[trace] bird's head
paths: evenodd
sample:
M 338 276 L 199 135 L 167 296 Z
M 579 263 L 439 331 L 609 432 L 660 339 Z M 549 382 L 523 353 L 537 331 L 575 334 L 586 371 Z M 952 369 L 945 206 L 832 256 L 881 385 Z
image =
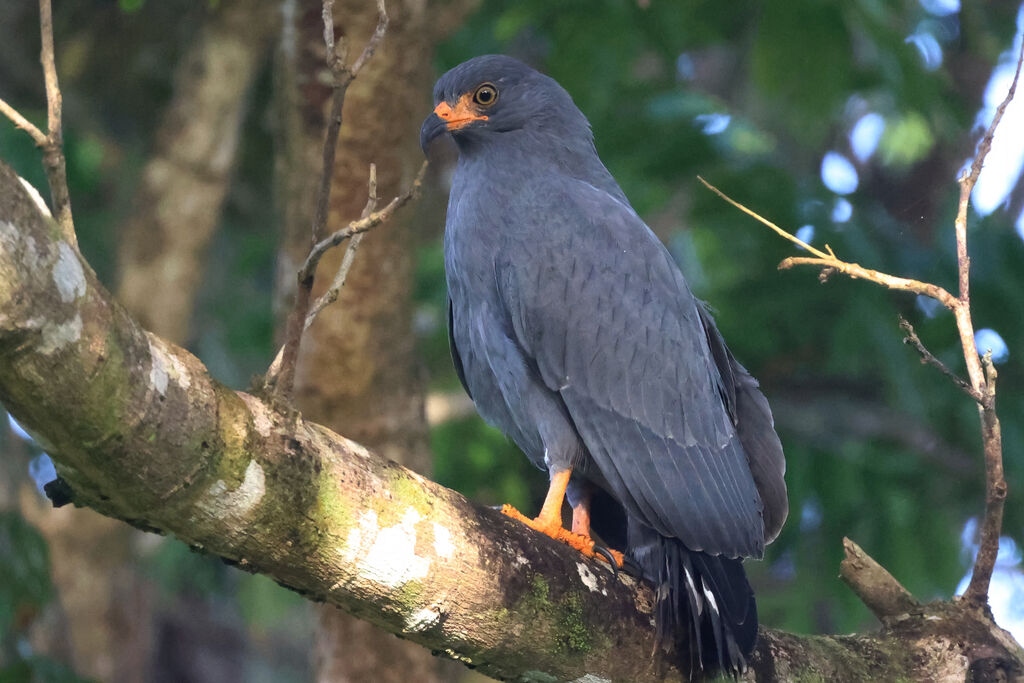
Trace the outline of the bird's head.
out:
M 589 124 L 565 90 L 555 81 L 513 58 L 501 55 L 483 55 L 463 63 L 444 74 L 435 85 L 433 95 L 435 107 L 421 127 L 421 146 L 425 152 L 433 139 L 446 132 L 451 134 L 461 149 L 465 150 L 482 141 L 495 140 L 503 133 L 525 130 L 562 137 L 582 135 L 591 140 Z

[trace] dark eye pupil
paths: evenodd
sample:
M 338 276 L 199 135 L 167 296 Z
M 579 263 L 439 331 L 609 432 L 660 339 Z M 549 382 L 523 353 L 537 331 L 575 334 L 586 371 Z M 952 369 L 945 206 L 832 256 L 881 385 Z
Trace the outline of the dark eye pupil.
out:
M 477 90 L 475 99 L 480 104 L 486 105 L 492 103 L 496 96 L 496 92 L 492 87 L 484 86 Z

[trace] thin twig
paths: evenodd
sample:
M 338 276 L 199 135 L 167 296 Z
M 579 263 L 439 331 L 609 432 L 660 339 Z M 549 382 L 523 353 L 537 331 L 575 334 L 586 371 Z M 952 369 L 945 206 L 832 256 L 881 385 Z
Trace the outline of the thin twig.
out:
M 906 335 L 903 343 L 913 346 L 921 356 L 921 363 L 930 364 L 948 377 L 959 387 L 972 398 L 979 403 L 984 402 L 984 396 L 975 390 L 971 384 L 952 371 L 928 350 L 922 343 L 910 322 L 901 315 L 898 317 L 899 325 Z
M 315 301 L 305 319 L 304 326 L 307 330 L 314 320 L 325 307 L 336 301 L 343 287 L 357 251 L 366 233 L 359 233 L 352 236 L 340 266 L 331 285 L 326 292 Z M 360 217 L 361 221 L 372 214 L 378 203 L 376 165 L 371 163 L 368 185 L 368 200 Z
M 1013 79 L 1006 95 L 998 107 L 991 123 L 980 143 L 969 174 L 960 179 L 960 198 L 955 226 L 956 234 L 961 305 L 956 312 L 956 320 L 972 385 L 985 397 L 979 406 L 986 472 L 986 505 L 981 527 L 978 552 L 975 561 L 970 582 L 964 594 L 964 598 L 976 604 L 985 604 L 998 553 L 1007 489 L 1003 471 L 1001 428 L 996 410 L 995 391 L 996 372 L 989 353 L 984 360 L 979 358 L 971 314 L 969 292 L 970 261 L 967 249 L 967 212 L 969 199 L 991 147 L 995 131 L 1007 107 L 1014 97 L 1024 60 L 1024 40 L 1022 42 Z
M 44 147 L 47 143 L 47 137 L 44 133 L 4 100 L 0 98 L 0 113 L 4 114 L 17 127 L 27 132 L 38 147 Z
M 353 79 L 373 55 L 385 35 L 389 22 L 389 18 L 386 11 L 384 0 L 377 0 L 378 18 L 378 23 L 373 34 L 354 64 L 351 70 Z
M 342 112 L 347 89 L 376 49 L 386 32 L 388 21 L 384 0 L 377 0 L 378 25 L 352 68 L 346 68 L 347 41 L 342 40 L 340 50 L 334 40 L 333 0 L 323 0 L 322 7 L 327 65 L 332 75 L 333 91 L 322 156 L 322 168 L 314 218 L 311 228 L 311 242 L 315 248 L 326 228 L 338 136 L 343 120 Z M 286 325 L 284 346 L 267 373 L 264 386 L 274 385 L 275 396 L 287 404 L 291 401 L 295 368 L 312 296 L 312 290 L 316 266 L 309 270 L 304 267 L 299 275 L 294 304 Z
M 980 414 L 986 476 L 986 505 L 978 551 L 970 583 L 964 595 L 968 601 L 981 605 L 986 604 L 989 585 L 997 556 L 1007 489 L 1003 474 L 1001 430 L 995 407 L 995 386 L 996 372 L 989 355 L 982 359 L 977 352 L 970 306 L 970 260 L 967 247 L 967 216 L 970 197 L 992 144 L 995 130 L 1015 93 L 1024 60 L 1024 41 L 1022 44 L 1013 79 L 1006 96 L 997 109 L 992 122 L 979 144 L 970 171 L 959 178 L 960 192 L 958 210 L 954 225 L 957 245 L 959 296 L 955 297 L 941 286 L 893 276 L 839 260 L 830 247 L 827 254 L 814 248 L 730 198 L 698 176 L 703 184 L 734 206 L 757 219 L 785 238 L 807 249 L 816 257 L 790 257 L 780 263 L 779 268 L 783 269 L 798 265 L 812 265 L 822 269 L 822 277 L 837 270 L 853 278 L 871 281 L 891 289 L 907 291 L 933 297 L 954 313 L 970 382 L 960 379 L 927 351 L 906 321 L 900 321 L 908 335 L 906 341 L 917 348 L 924 361 L 937 367 L 977 402 Z
M 354 240 L 389 219 L 395 212 L 409 201 L 417 197 L 429 163 L 424 162 L 409 189 L 394 198 L 381 210 L 366 214 L 366 208 L 362 218 L 351 222 L 344 228 L 337 231 L 317 244 L 307 257 L 299 272 L 301 278 L 303 273 L 315 274 L 318 264 L 327 251 L 349 239 Z M 305 307 L 309 312 L 306 317 L 303 330 L 307 329 L 318 314 L 328 305 L 336 300 L 351 264 L 350 252 L 354 255 L 351 243 L 330 289 L 311 306 Z M 287 343 L 277 353 L 266 374 L 265 386 L 273 386 L 279 384 Z M 376 192 L 376 187 L 371 185 L 371 192 Z M 372 203 L 368 200 L 367 207 Z M 335 290 L 332 296 L 331 290 Z
M 698 175 L 697 179 L 709 189 L 723 199 L 741 211 L 751 216 L 777 233 L 784 238 L 798 245 L 821 259 L 825 259 L 834 258 L 834 254 L 828 246 L 829 254 L 824 253 L 773 223 L 745 206 L 734 200 L 716 187 L 707 182 L 704 178 Z
M 424 162 L 411 185 L 405 192 L 395 197 L 382 209 L 371 213 L 351 222 L 343 228 L 336 231 L 316 244 L 311 250 L 298 272 L 299 280 L 312 278 L 321 259 L 327 251 L 354 236 L 368 231 L 390 218 L 393 213 L 417 195 L 422 184 L 428 164 Z
M 819 250 L 733 199 L 698 175 L 698 180 L 708 188 L 730 204 L 767 226 L 784 238 L 796 244 L 815 255 L 814 257 L 788 257 L 779 264 L 779 269 L 788 269 L 795 265 L 811 265 L 832 271 L 838 271 L 852 278 L 870 281 L 890 289 L 907 291 L 931 297 L 939 301 L 952 311 L 957 304 L 957 299 L 942 287 L 916 280 L 898 277 L 867 268 L 855 263 L 851 263 L 840 260 L 830 246 L 826 245 L 827 253 Z
M 71 211 L 71 202 L 67 182 L 65 158 L 63 152 L 62 129 L 62 97 L 56 72 L 53 33 L 52 8 L 50 0 L 40 0 L 40 21 L 42 46 L 41 55 L 47 97 L 48 113 L 48 134 L 43 157 L 51 192 L 54 214 L 66 239 L 74 245 L 76 241 Z
M 940 286 L 916 280 L 894 276 L 853 263 L 846 262 L 834 257 L 819 258 L 805 257 L 788 257 L 779 264 L 778 269 L 783 270 L 788 269 L 795 265 L 811 265 L 842 273 L 853 279 L 860 279 L 872 282 L 893 290 L 905 291 L 934 298 L 947 308 L 954 311 L 957 305 L 957 299 L 945 289 Z
M 43 164 L 50 189 L 53 213 L 60 226 L 64 238 L 73 245 L 77 244 L 71 211 L 70 195 L 67 187 L 66 165 L 62 144 L 62 97 L 56 73 L 53 32 L 52 9 L 50 0 L 39 0 L 41 44 L 41 63 L 43 67 L 48 113 L 48 133 L 44 133 L 5 101 L 0 100 L 0 111 L 18 127 L 26 131 L 43 152 Z

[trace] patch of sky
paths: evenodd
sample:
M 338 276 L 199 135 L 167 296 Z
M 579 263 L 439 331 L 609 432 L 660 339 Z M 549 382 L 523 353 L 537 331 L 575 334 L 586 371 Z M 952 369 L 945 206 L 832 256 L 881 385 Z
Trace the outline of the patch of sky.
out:
M 843 198 L 838 198 L 834 204 L 831 214 L 831 220 L 836 223 L 845 223 L 851 219 L 853 212 L 853 206 L 849 201 Z
M 998 554 L 989 589 L 989 602 L 995 621 L 1009 632 L 1020 642 L 1024 642 L 1024 572 L 1021 567 L 1022 557 L 1020 548 L 1010 537 L 1000 537 Z M 978 549 L 975 539 L 978 533 L 978 523 L 976 518 L 971 518 L 966 523 L 961 535 L 961 545 L 964 558 L 972 565 Z M 972 574 L 970 569 L 957 586 L 955 594 L 961 596 L 969 584 Z
M 1024 98 L 1016 97 L 1010 102 L 994 135 L 992 145 L 972 195 L 972 204 L 976 211 L 984 217 L 1008 201 L 1010 193 L 1017 184 L 1024 168 Z M 984 97 L 984 104 L 976 117 L 975 124 L 979 131 L 987 129 L 994 117 L 996 110 L 1005 97 L 1013 78 L 1020 49 L 1024 27 L 1024 4 L 1022 4 L 1017 20 L 1017 32 L 1011 49 L 1001 54 L 987 85 Z M 1024 233 L 1018 224 L 1018 232 Z
M 824 155 L 821 166 L 821 178 L 826 187 L 837 194 L 842 195 L 850 194 L 857 189 L 859 182 L 858 174 L 852 162 L 843 155 L 835 151 L 829 151 Z
M 854 154 L 860 161 L 864 162 L 872 156 L 877 148 L 886 126 L 885 118 L 877 112 L 869 112 L 858 119 L 851 130 L 850 135 L 851 148 Z
M 979 355 L 984 355 L 986 352 L 991 351 L 993 363 L 999 364 L 1004 362 L 1008 359 L 1009 353 L 1008 346 L 1001 336 L 994 330 L 990 328 L 983 328 L 975 331 L 975 343 Z

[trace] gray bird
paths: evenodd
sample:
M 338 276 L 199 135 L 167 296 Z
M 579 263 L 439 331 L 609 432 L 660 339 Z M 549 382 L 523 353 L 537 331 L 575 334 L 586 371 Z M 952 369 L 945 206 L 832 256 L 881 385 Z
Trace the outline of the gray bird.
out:
M 589 123 L 559 83 L 510 57 L 491 55 L 470 59 L 439 78 L 433 93 L 435 108 L 421 128 L 422 147 L 447 131 L 460 151 L 448 203 L 444 242 L 451 352 L 460 379 L 482 417 L 510 437 L 536 466 L 549 473 L 550 487 L 539 517 L 530 520 L 506 506 L 507 513 L 593 557 L 592 527 L 607 544 L 624 544 L 625 556 L 610 552 L 616 564 L 634 566 L 655 586 L 659 645 L 676 651 L 691 670 L 743 671 L 757 639 L 756 605 L 740 559 L 762 557 L 765 545 L 777 536 L 788 513 L 783 454 L 768 405 L 755 380 L 731 355 L 705 306 L 695 298 L 670 254 L 639 216 L 596 153 Z M 561 509 L 566 496 L 574 512 L 571 532 L 562 528 Z

